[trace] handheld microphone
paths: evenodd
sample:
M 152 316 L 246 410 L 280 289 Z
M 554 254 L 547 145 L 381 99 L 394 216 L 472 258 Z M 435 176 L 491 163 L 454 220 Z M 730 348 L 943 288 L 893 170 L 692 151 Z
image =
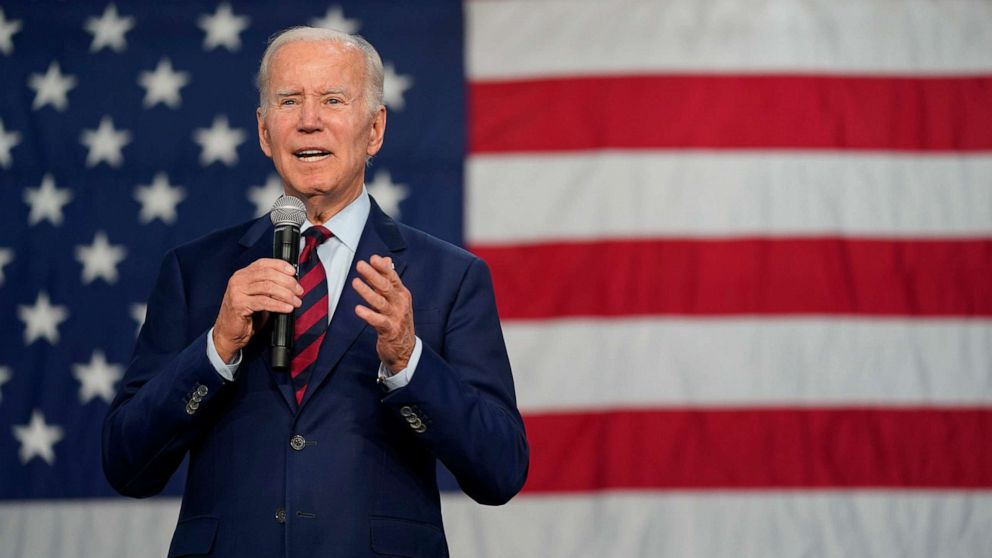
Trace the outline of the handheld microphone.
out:
M 270 218 L 275 228 L 273 242 L 273 258 L 285 261 L 297 268 L 299 255 L 300 229 L 306 217 L 306 209 L 304 203 L 296 197 L 283 195 L 276 200 L 270 213 Z M 292 358 L 294 330 L 294 314 L 291 312 L 287 314 L 275 313 L 272 334 L 271 364 L 273 368 L 280 369 L 289 368 Z

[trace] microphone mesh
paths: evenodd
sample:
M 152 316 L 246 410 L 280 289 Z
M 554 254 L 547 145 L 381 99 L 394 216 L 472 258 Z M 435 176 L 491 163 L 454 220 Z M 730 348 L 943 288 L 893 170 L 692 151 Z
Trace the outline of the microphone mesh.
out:
M 292 225 L 296 227 L 301 227 L 305 220 L 306 216 L 306 209 L 304 204 L 300 199 L 291 196 L 283 195 L 278 198 L 275 202 L 270 213 L 270 217 L 271 221 L 276 227 L 288 225 Z

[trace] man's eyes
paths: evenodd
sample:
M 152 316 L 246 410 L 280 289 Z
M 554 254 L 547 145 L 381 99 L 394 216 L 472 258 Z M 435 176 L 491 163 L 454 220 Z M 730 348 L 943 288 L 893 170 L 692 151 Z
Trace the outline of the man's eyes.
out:
M 279 104 L 281 106 L 288 106 L 297 105 L 298 101 L 295 99 L 282 99 Z M 339 98 L 328 98 L 323 101 L 325 105 L 326 104 L 333 105 L 341 104 L 342 100 Z

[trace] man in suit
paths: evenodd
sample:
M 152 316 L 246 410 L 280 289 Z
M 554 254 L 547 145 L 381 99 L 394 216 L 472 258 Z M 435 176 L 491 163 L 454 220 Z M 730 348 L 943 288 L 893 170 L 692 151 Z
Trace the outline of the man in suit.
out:
M 260 146 L 281 175 L 286 193 L 302 200 L 306 207 L 299 280 L 290 264 L 271 258 L 273 229 L 267 217 L 214 233 L 168 252 L 149 300 L 147 317 L 120 392 L 106 417 L 103 436 L 104 469 L 111 484 L 122 494 L 141 498 L 159 493 L 187 454 L 189 466 L 180 515 L 168 556 L 269 557 L 447 556 L 434 468 L 437 459 L 446 465 L 469 496 L 484 504 L 503 504 L 520 490 L 527 475 L 528 450 L 487 269 L 483 261 L 460 249 L 389 219 L 368 195 L 363 184 L 366 161 L 382 146 L 387 115 L 382 102 L 383 65 L 373 47 L 359 37 L 313 28 L 293 28 L 272 39 L 259 71 L 260 106 L 257 113 Z M 271 313 L 296 313 L 297 348 L 290 371 L 270 366 Z

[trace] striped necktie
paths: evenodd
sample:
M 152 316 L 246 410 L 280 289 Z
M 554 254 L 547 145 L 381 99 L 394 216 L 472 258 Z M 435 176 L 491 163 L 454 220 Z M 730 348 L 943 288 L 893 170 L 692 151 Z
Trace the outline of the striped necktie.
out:
M 302 297 L 302 304 L 294 313 L 294 353 L 290 369 L 293 387 L 298 404 L 302 401 L 313 366 L 326 333 L 328 322 L 328 292 L 325 270 L 317 254 L 317 246 L 332 236 L 331 232 L 323 226 L 312 226 L 304 232 L 305 245 L 299 257 L 299 281 L 304 290 Z

